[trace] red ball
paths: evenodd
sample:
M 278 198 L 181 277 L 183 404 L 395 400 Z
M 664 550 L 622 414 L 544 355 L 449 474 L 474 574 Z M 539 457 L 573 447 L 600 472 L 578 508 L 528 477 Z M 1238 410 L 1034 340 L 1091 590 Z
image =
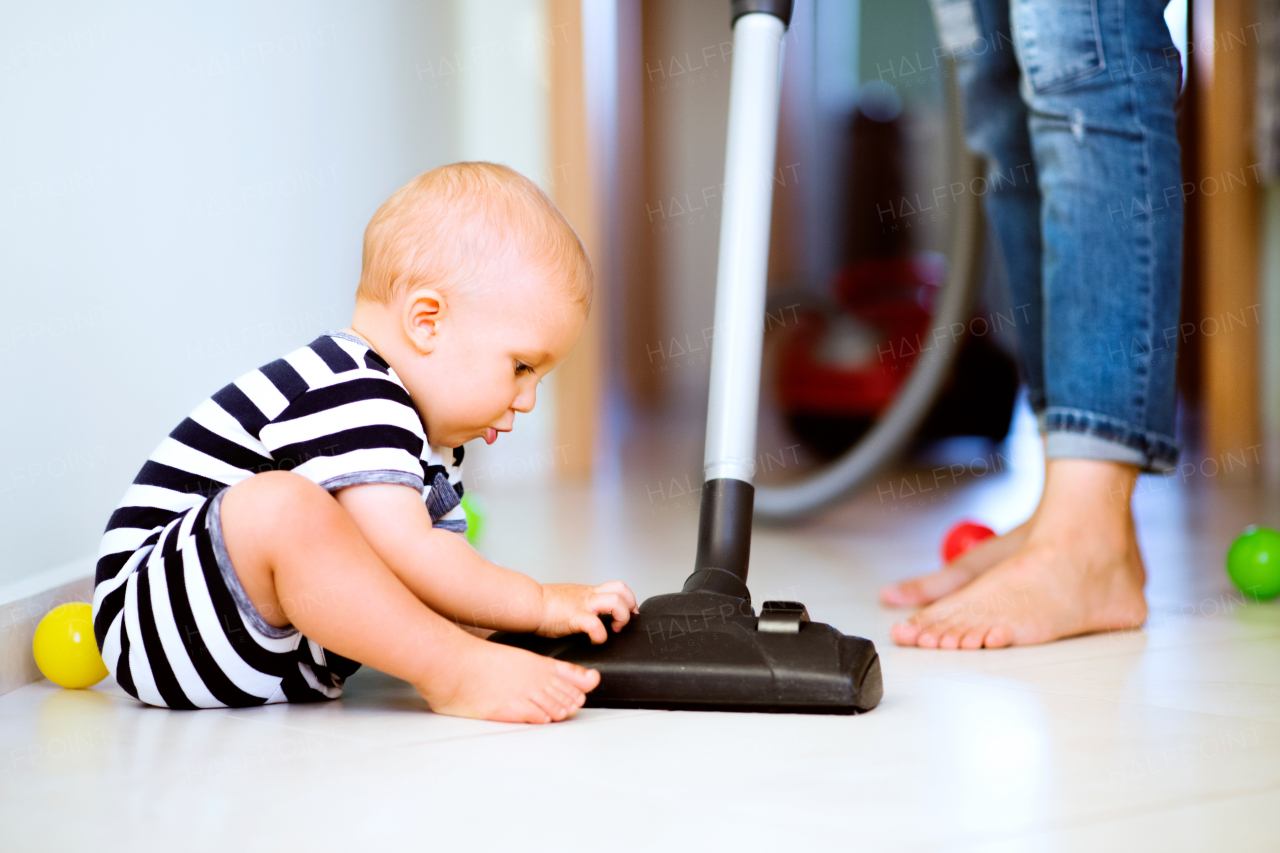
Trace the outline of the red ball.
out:
M 984 540 L 996 536 L 995 531 L 988 527 L 970 520 L 962 520 L 949 529 L 942 542 L 942 554 L 944 562 L 950 562 L 971 548 Z

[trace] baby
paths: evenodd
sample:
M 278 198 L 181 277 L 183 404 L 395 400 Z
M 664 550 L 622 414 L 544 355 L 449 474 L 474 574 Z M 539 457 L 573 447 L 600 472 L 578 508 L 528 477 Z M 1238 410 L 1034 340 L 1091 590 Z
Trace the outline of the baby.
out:
M 121 688 L 148 705 L 186 709 L 325 700 L 340 697 L 344 680 L 364 663 L 410 682 L 437 713 L 506 721 L 551 722 L 572 716 L 599 681 L 598 672 L 480 639 L 494 628 L 556 636 L 585 631 L 596 644 L 608 637 L 599 615 L 608 613 L 619 630 L 636 610 L 635 595 L 622 583 L 545 585 L 484 559 L 466 543 L 460 472 L 465 442 L 512 430 L 515 413 L 532 411 L 538 382 L 567 356 L 583 328 L 593 292 L 591 263 L 571 226 L 535 184 L 507 168 L 487 163 L 457 163 L 421 174 L 386 201 L 368 224 L 353 323 L 242 377 L 199 405 L 153 452 L 108 523 L 97 566 L 93 606 L 96 640 Z

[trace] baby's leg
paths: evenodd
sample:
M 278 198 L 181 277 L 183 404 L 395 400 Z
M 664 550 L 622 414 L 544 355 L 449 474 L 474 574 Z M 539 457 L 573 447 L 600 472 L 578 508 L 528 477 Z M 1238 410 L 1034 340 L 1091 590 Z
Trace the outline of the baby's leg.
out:
M 284 471 L 253 476 L 229 489 L 221 503 L 223 534 L 232 564 L 251 602 L 268 623 L 281 628 L 292 623 L 307 637 L 338 654 L 411 682 L 437 713 L 516 722 L 548 722 L 571 717 L 600 679 L 597 672 L 475 638 L 429 609 L 405 587 L 371 549 L 347 513 L 330 494 L 304 478 Z

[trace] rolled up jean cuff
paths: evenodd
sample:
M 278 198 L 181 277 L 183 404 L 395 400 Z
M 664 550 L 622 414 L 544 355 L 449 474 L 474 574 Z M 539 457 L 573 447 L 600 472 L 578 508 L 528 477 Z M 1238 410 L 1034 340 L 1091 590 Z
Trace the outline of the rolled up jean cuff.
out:
M 1136 465 L 1145 473 L 1168 473 L 1175 470 L 1180 448 L 1172 437 L 1158 433 L 1142 430 L 1124 422 L 1088 411 L 1050 406 L 1039 421 L 1046 436 L 1046 458 L 1079 458 L 1112 461 Z

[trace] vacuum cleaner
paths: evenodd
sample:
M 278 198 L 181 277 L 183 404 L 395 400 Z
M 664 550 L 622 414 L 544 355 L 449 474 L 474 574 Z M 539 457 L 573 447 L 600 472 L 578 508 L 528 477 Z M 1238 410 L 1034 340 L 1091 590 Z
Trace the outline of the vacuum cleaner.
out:
M 778 116 L 782 40 L 791 17 L 792 0 L 732 0 L 733 59 L 704 471 L 695 567 L 680 592 L 649 597 L 622 630 L 596 646 L 583 633 L 555 639 L 515 633 L 494 634 L 492 640 L 599 670 L 602 679 L 585 703 L 590 707 L 858 714 L 876 707 L 882 695 L 881 667 L 873 643 L 811 620 L 803 603 L 767 600 L 756 615 L 746 583 L 753 511 L 756 429 L 765 312 L 767 263 Z

